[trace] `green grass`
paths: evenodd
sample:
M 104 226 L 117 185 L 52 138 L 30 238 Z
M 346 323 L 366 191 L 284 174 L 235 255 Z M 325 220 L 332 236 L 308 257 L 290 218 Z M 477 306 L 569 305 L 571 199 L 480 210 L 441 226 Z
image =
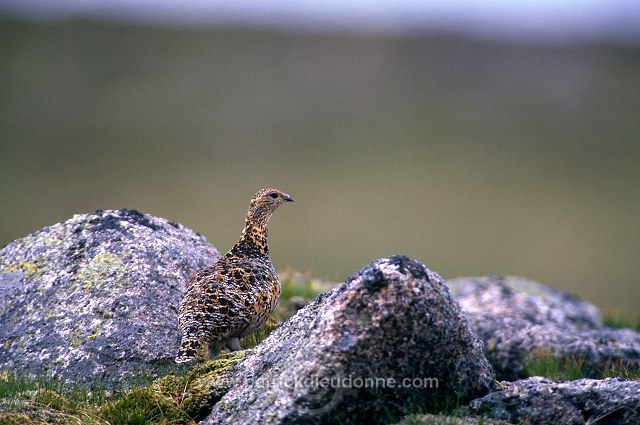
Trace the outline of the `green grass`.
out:
M 330 289 L 335 284 L 323 282 L 317 279 L 312 278 L 307 274 L 296 272 L 291 269 L 287 269 L 280 278 L 282 287 L 281 300 L 287 301 L 294 297 L 299 297 L 307 301 L 313 300 L 321 293 Z
M 106 404 L 98 410 L 98 414 L 99 418 L 113 425 L 124 425 L 131 424 L 140 425 L 158 423 L 166 423 L 185 424 L 193 422 L 186 413 L 171 397 L 167 397 L 162 394 L 147 387 L 139 387 L 131 390 L 115 401 Z
M 574 380 L 584 378 L 588 375 L 584 365 L 584 359 L 571 357 L 563 357 L 556 355 L 549 350 L 544 350 L 540 349 L 531 355 L 528 362 L 525 366 L 525 370 L 528 376 L 542 376 L 555 381 L 563 381 Z
M 255 332 L 245 337 L 240 340 L 240 345 L 242 349 L 247 349 L 252 348 L 256 346 L 261 342 L 268 337 L 271 332 L 278 328 L 279 322 L 275 320 L 272 315 L 262 327 Z
M 619 377 L 625 379 L 636 379 L 640 378 L 640 364 L 629 360 L 607 361 L 602 368 L 587 367 L 584 358 L 568 357 L 562 357 L 548 350 L 536 350 L 530 357 L 525 369 L 528 376 L 541 376 L 556 381 L 567 381 L 585 378 L 591 378 L 600 379 L 614 377 Z
M 107 402 L 109 396 L 103 388 L 98 388 L 90 391 L 81 386 L 66 388 L 58 381 L 50 378 L 21 376 L 8 372 L 3 372 L 0 376 L 0 423 L 33 423 L 60 423 L 69 424 L 94 423 L 92 416 L 89 412 L 93 406 L 98 406 Z M 18 419 L 22 417 L 22 422 Z
M 406 410 L 411 413 L 398 417 L 387 410 L 385 415 L 387 423 L 401 425 L 503 425 L 507 425 L 507 422 L 489 419 L 483 416 L 471 417 L 466 415 L 463 408 L 466 402 L 459 396 L 451 396 L 443 398 L 434 397 L 433 402 L 431 406 L 419 405 L 409 405 Z
M 101 388 L 90 390 L 82 386 L 66 387 L 56 380 L 47 378 L 23 376 L 8 372 L 0 373 L 0 424 L 96 424 L 122 425 L 135 424 L 141 425 L 152 424 L 180 424 L 191 425 L 204 418 L 210 412 L 210 407 L 226 392 L 225 388 L 216 384 L 232 366 L 242 360 L 246 352 L 223 354 L 214 360 L 196 363 L 171 375 L 154 380 L 148 384 L 136 386 L 128 390 L 110 393 Z
M 604 316 L 604 324 L 609 327 L 616 329 L 622 329 L 627 328 L 635 330 L 640 332 L 640 314 L 638 314 L 633 318 L 626 314 L 619 312 L 605 311 Z
M 601 370 L 599 372 L 600 377 L 605 378 L 618 377 L 631 380 L 640 379 L 640 363 L 636 362 L 619 360 L 620 361 L 610 361 L 605 364 L 605 367 Z
M 105 402 L 110 394 L 100 385 L 90 391 L 81 385 L 75 385 L 69 388 L 54 379 L 40 376 L 36 377 L 20 376 L 7 371 L 0 374 L 0 398 L 3 406 L 19 404 L 23 401 L 28 400 L 36 404 L 48 405 L 62 412 L 76 412 L 86 405 L 99 405 Z M 64 395 L 64 400 L 58 399 L 56 395 Z

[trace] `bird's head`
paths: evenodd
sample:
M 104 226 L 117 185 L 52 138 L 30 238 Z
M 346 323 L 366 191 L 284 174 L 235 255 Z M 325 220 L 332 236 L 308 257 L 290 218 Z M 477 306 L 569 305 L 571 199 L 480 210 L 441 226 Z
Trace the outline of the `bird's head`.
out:
M 275 188 L 266 188 L 257 192 L 252 198 L 250 203 L 249 212 L 250 216 L 258 217 L 266 215 L 271 215 L 281 204 L 288 202 L 293 202 L 293 198 L 287 194 Z

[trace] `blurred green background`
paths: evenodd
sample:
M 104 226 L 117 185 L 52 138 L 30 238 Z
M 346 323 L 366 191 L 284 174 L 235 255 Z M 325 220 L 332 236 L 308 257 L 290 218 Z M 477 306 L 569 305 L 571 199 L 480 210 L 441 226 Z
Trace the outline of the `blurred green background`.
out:
M 201 233 L 222 252 L 230 249 L 240 235 L 249 198 L 261 187 L 275 186 L 294 196 L 296 202 L 279 210 L 271 222 L 270 241 L 273 262 L 281 272 L 288 267 L 339 282 L 375 258 L 401 253 L 414 257 L 447 278 L 469 275 L 517 274 L 575 293 L 607 309 L 637 314 L 640 303 L 640 47 L 633 44 L 500 42 L 442 34 L 385 35 L 217 29 L 185 29 L 83 22 L 39 23 L 5 19 L 0 22 L 0 245 L 79 213 L 100 209 L 128 208 L 177 221 Z

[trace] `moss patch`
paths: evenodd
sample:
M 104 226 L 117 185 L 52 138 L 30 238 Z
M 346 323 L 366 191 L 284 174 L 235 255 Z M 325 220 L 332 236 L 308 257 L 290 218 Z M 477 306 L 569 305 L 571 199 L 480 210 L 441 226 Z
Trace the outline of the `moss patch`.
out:
M 114 254 L 107 252 L 97 254 L 86 264 L 81 267 L 74 278 L 76 280 L 83 283 L 82 289 L 88 291 L 94 288 L 100 288 L 104 279 L 109 278 L 117 284 L 122 283 L 126 269 L 121 258 Z
M 39 423 L 33 421 L 27 416 L 22 414 L 10 413 L 0 413 L 0 425 L 29 425 Z
M 0 412 L 0 425 L 9 424 L 38 424 L 42 423 L 63 424 L 192 424 L 206 417 L 215 403 L 220 400 L 233 384 L 232 379 L 233 366 L 245 358 L 248 351 L 221 354 L 216 359 L 196 364 L 171 375 L 160 378 L 148 385 L 140 386 L 121 393 L 109 394 L 99 389 L 91 391 L 79 386 L 70 390 L 56 382 L 27 377 L 19 377 L 8 371 L 0 373 Z
M 125 393 L 123 397 L 115 402 L 109 403 L 98 410 L 97 416 L 109 423 L 115 425 L 154 423 L 190 423 L 189 417 L 176 405 L 172 399 L 165 396 L 152 386 L 148 387 L 139 387 Z
M 109 403 L 98 410 L 96 416 L 101 420 L 114 424 L 143 423 L 186 423 L 190 424 L 203 419 L 208 415 L 214 404 L 220 400 L 233 384 L 232 378 L 233 366 L 246 357 L 248 351 L 241 351 L 222 354 L 215 359 L 195 364 L 181 373 L 169 375 L 156 380 L 149 385 L 136 388 L 126 392 L 115 401 Z
M 150 385 L 136 388 L 127 392 L 119 399 L 100 408 L 97 413 L 97 417 L 112 424 L 147 423 L 173 423 L 188 424 L 204 419 L 211 410 L 212 406 L 228 391 L 232 384 L 231 375 L 233 366 L 245 358 L 247 351 L 242 351 L 220 355 L 216 359 L 197 364 L 182 375 L 169 375 L 157 380 Z
M 193 418 L 197 420 L 204 419 L 211 410 L 212 406 L 232 387 L 232 367 L 244 359 L 249 351 L 238 351 L 240 352 L 227 353 L 223 354 L 212 360 L 196 365 L 188 374 L 182 405 L 184 410 Z
M 40 277 L 41 273 L 40 268 L 43 266 L 38 264 L 37 260 L 32 262 L 23 260 L 16 264 L 12 264 L 5 266 L 3 271 L 6 273 L 17 272 L 23 272 L 23 278 L 36 279 Z
M 87 340 L 90 341 L 95 339 L 101 332 L 102 328 L 101 327 L 97 327 L 94 332 L 89 335 L 88 334 Z
M 76 348 L 80 346 L 84 341 L 84 339 L 83 335 L 81 331 L 75 331 L 72 335 L 69 344 L 71 347 Z

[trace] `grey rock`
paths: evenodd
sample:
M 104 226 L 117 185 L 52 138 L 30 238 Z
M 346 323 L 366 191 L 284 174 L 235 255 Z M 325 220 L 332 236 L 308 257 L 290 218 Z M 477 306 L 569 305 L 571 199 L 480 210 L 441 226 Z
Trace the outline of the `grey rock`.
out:
M 510 422 L 488 419 L 486 417 L 449 415 L 439 414 L 416 414 L 407 416 L 395 425 L 510 425 Z
M 597 307 L 580 299 L 576 296 L 521 277 L 507 276 L 489 276 L 477 278 L 461 278 L 450 280 L 448 284 L 451 292 L 466 313 L 470 315 L 489 316 L 499 317 L 508 312 L 510 317 L 536 325 L 593 329 L 602 327 L 602 317 Z
M 451 296 L 442 278 L 419 263 L 404 256 L 396 256 L 386 259 L 376 260 L 338 287 L 320 296 L 283 324 L 266 339 L 239 365 L 232 388 L 214 407 L 204 424 L 242 423 L 289 424 L 359 423 L 365 418 L 372 423 L 387 422 L 390 417 L 400 417 L 421 407 L 432 409 L 447 402 L 467 400 L 489 392 L 494 384 L 492 371 L 482 351 L 482 344 L 470 330 L 459 306 Z
M 64 381 L 106 386 L 125 385 L 129 379 L 144 373 L 151 376 L 172 364 L 178 344 L 177 308 L 191 274 L 216 261 L 220 254 L 204 238 L 179 224 L 131 210 L 118 210 L 75 215 L 72 219 L 43 229 L 7 245 L 0 252 L 0 368 L 22 374 L 46 374 Z
M 580 425 L 596 423 L 600 425 L 636 425 L 640 423 L 640 380 L 625 380 L 618 378 L 610 378 L 602 380 L 586 379 L 563 382 L 555 382 L 539 377 L 534 377 L 514 382 L 503 382 L 504 389 L 472 401 L 466 409 L 468 413 L 500 420 L 505 420 L 515 424 L 532 424 Z
M 482 278 L 462 278 L 449 281 L 451 292 L 467 315 L 471 326 L 484 343 L 486 354 L 500 380 L 514 380 L 527 377 L 526 366 L 532 357 L 542 353 L 561 358 L 571 358 L 583 360 L 583 370 L 591 377 L 596 377 L 610 362 L 640 362 L 640 333 L 627 329 L 611 329 L 603 326 L 600 314 L 596 307 L 571 295 L 522 278 L 490 276 Z

